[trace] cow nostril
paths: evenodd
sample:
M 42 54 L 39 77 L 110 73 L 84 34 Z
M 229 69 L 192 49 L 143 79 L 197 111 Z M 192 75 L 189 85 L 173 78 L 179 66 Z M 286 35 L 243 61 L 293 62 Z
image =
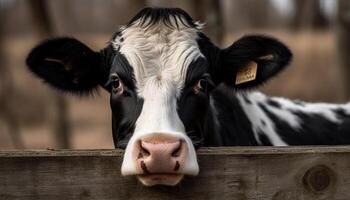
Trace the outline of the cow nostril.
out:
M 139 146 L 140 146 L 140 150 L 139 157 L 141 157 L 146 156 L 146 157 L 150 156 L 150 152 L 145 148 L 143 146 L 141 140 Z M 140 156 L 141 155 L 143 156 Z
M 174 157 L 179 157 L 181 153 L 182 146 L 182 142 L 180 139 L 178 147 L 172 152 L 171 156 Z

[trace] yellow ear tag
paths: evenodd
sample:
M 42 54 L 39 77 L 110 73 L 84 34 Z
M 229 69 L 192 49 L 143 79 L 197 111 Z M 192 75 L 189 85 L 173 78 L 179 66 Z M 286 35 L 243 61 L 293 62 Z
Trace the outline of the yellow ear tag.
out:
M 237 71 L 236 80 L 235 84 L 237 85 L 240 84 L 248 82 L 256 79 L 257 69 L 257 63 L 253 61 L 251 61 L 244 67 Z

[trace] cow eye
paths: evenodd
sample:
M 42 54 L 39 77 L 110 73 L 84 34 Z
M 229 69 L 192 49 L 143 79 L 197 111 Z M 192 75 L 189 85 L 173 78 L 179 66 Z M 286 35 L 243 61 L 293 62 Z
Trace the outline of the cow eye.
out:
M 198 80 L 198 81 L 194 87 L 194 91 L 197 95 L 199 92 L 205 91 L 207 90 L 208 82 L 208 80 L 203 78 L 203 79 Z
M 123 92 L 124 88 L 122 81 L 118 78 L 114 78 L 116 79 L 112 80 L 112 89 L 114 93 L 119 93 L 119 94 Z
M 207 87 L 207 80 L 205 79 L 200 79 L 197 84 L 197 86 L 198 88 L 203 90 L 203 89 Z
M 208 74 L 204 74 L 196 83 L 193 88 L 194 93 L 196 94 L 203 93 L 207 93 L 211 91 L 215 86 L 214 82 L 211 79 L 210 75 Z

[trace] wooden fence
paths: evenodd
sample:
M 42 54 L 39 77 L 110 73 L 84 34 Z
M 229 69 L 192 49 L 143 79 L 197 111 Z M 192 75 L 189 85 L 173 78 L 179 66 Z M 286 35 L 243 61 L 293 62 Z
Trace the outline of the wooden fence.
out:
M 188 177 L 176 187 L 144 187 L 133 177 L 122 177 L 120 173 L 123 151 L 117 150 L 46 150 L 24 151 L 0 151 L 0 199 L 41 199 L 45 200 L 88 199 L 102 200 L 107 199 L 120 199 L 124 200 L 141 199 L 199 199 L 262 200 L 266 199 L 279 200 L 307 200 L 312 199 L 339 200 L 350 200 L 350 146 L 338 146 L 334 147 L 324 146 L 312 147 L 242 147 L 220 148 L 204 148 L 198 151 L 198 157 L 201 173 L 196 177 Z

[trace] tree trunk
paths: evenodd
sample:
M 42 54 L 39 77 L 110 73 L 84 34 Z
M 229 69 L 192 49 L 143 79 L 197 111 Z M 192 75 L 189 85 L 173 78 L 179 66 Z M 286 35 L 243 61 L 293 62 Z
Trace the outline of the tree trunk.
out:
M 223 24 L 222 20 L 223 20 L 221 13 L 222 14 L 220 1 L 214 0 L 194 0 L 195 9 L 196 13 L 195 19 L 197 19 L 206 24 L 204 30 L 206 34 L 212 41 L 218 45 L 221 45 L 222 43 L 223 38 L 224 34 L 223 28 Z
M 320 0 L 294 0 L 295 10 L 294 21 L 293 19 L 292 26 L 296 30 L 309 28 L 310 29 L 317 29 L 324 28 L 327 26 L 328 22 L 326 18 L 321 11 L 321 9 Z
M 58 148 L 62 149 L 66 149 L 70 148 L 70 127 L 68 119 L 68 106 L 66 101 L 63 96 L 54 92 L 50 93 L 53 103 L 53 108 L 51 118 L 52 127 L 56 142 Z M 39 34 L 40 38 L 46 38 L 54 36 L 54 26 L 51 20 L 48 8 L 48 1 L 44 0 L 30 0 L 29 3 L 34 23 L 35 28 Z
M 224 26 L 226 32 L 235 32 L 250 29 L 256 29 L 265 28 L 269 26 L 270 22 L 270 15 L 269 11 L 270 5 L 269 1 L 253 0 L 226 0 L 222 0 L 222 5 Z
M 339 0 L 338 5 L 337 28 L 337 33 L 338 55 L 338 61 L 341 68 L 342 73 L 341 74 L 343 75 L 345 94 L 344 99 L 345 97 L 348 101 L 350 98 L 350 36 L 349 38 L 350 32 L 350 1 L 346 0 Z
M 14 148 L 24 148 L 23 142 L 20 135 L 20 131 L 18 119 L 15 114 L 13 109 L 14 91 L 15 91 L 12 73 L 7 64 L 6 57 L 4 54 L 3 45 L 3 34 L 0 33 L 0 112 L 1 110 L 0 116 L 4 121 L 8 132 L 12 140 Z M 1 27 L 3 23 L 0 22 Z
M 14 86 L 13 77 L 10 68 L 9 68 L 5 54 L 4 45 L 4 21 L 6 17 L 5 8 L 2 8 L 0 4 L 0 116 L 4 121 L 15 148 L 24 148 L 24 145 L 20 135 L 19 123 L 15 113 L 13 109 L 13 100 L 15 99 L 14 94 L 15 89 Z

